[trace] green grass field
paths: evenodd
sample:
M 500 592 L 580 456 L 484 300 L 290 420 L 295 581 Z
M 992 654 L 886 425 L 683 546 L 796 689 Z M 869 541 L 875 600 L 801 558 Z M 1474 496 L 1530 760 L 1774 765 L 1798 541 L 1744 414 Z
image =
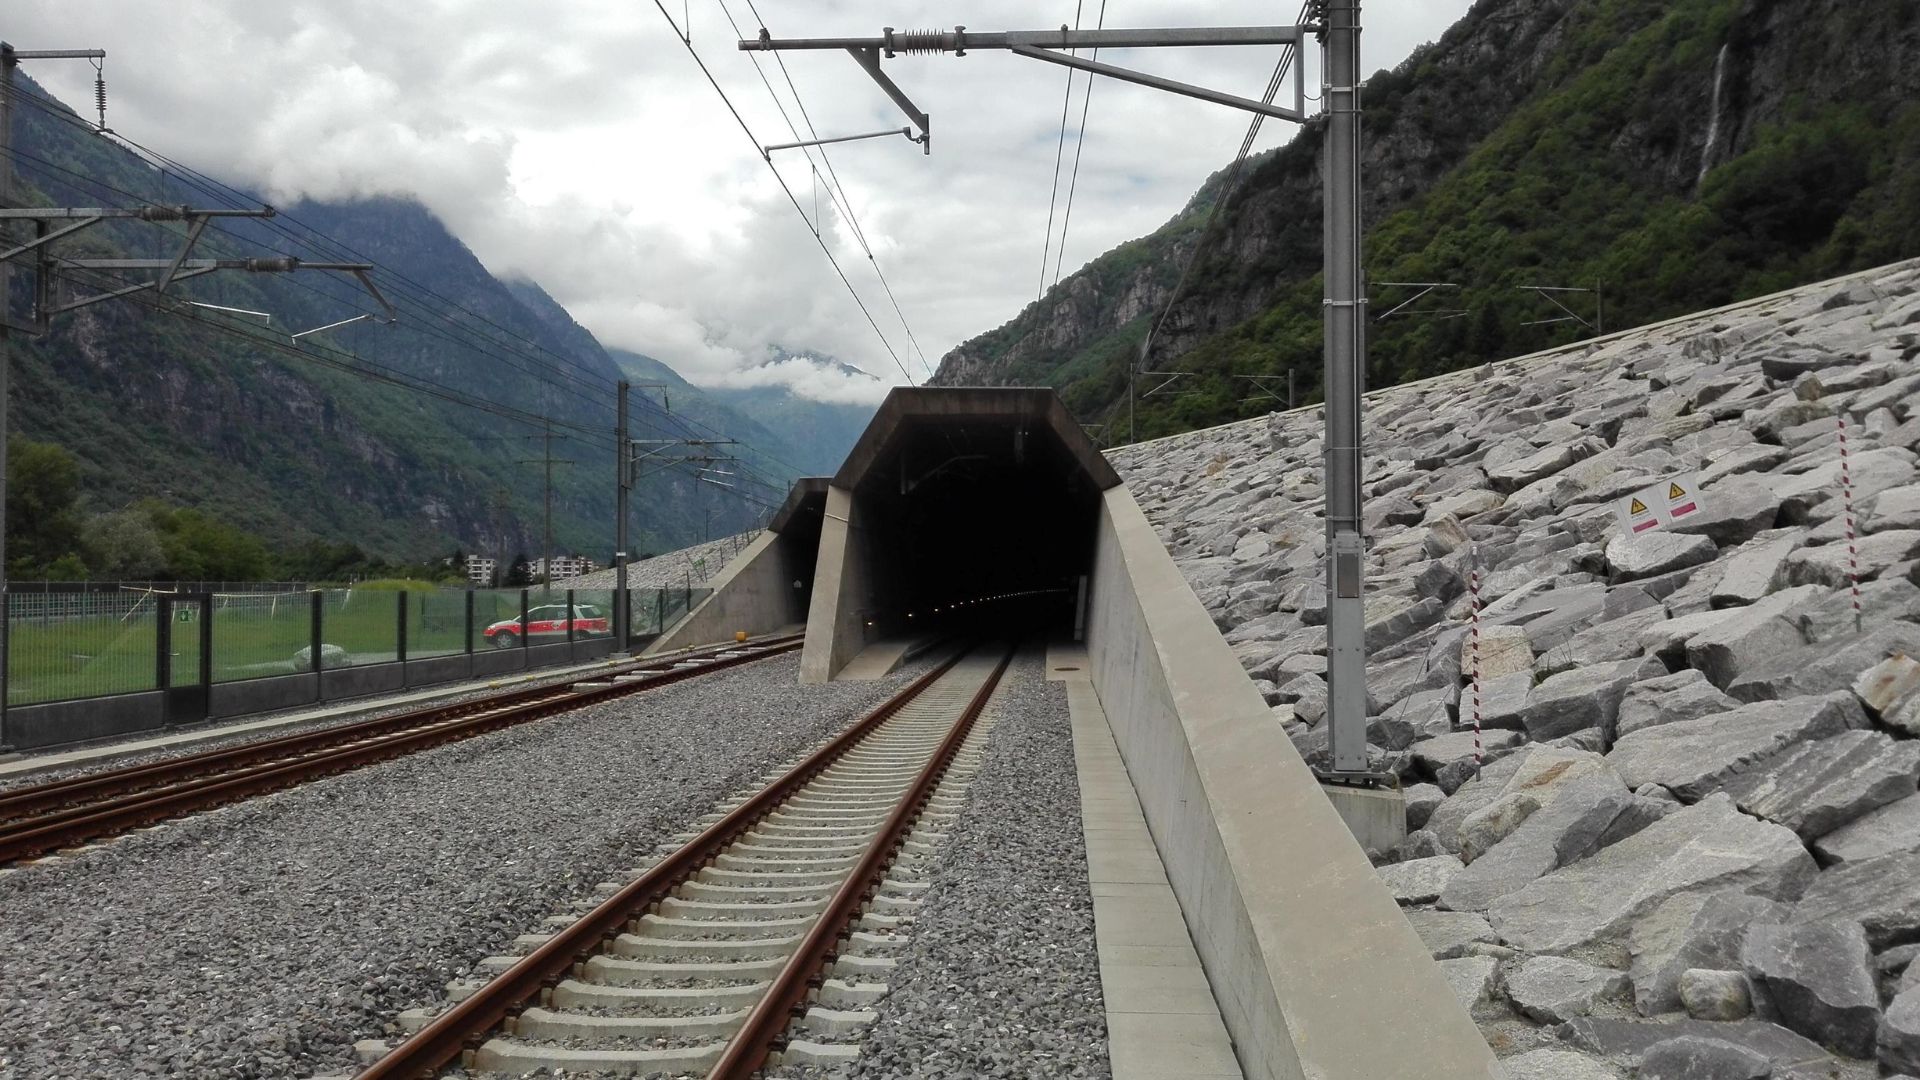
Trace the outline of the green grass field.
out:
M 17 596 L 9 640 L 7 702 L 13 706 L 151 690 L 156 687 L 156 605 L 118 594 L 103 594 L 99 604 L 77 603 L 81 614 L 46 615 L 30 601 Z M 359 588 L 322 593 L 323 643 L 344 648 L 352 665 L 388 662 L 397 658 L 399 604 L 407 607 L 407 655 L 418 659 L 462 653 L 470 644 L 476 652 L 493 648 L 483 630 L 492 623 L 521 616 L 519 590 L 475 591 L 473 627 L 466 624 L 466 591 L 454 589 L 405 592 Z M 211 677 L 223 682 L 295 672 L 295 655 L 310 645 L 311 609 L 308 593 L 214 597 Z M 182 686 L 198 679 L 200 638 L 197 608 L 186 608 L 187 618 L 172 623 L 171 681 Z M 682 591 L 633 590 L 634 633 L 653 634 L 685 612 Z M 574 603 L 611 617 L 611 590 L 581 590 Z M 529 607 L 565 603 L 565 591 L 530 591 Z M 695 604 L 706 590 L 695 590 Z

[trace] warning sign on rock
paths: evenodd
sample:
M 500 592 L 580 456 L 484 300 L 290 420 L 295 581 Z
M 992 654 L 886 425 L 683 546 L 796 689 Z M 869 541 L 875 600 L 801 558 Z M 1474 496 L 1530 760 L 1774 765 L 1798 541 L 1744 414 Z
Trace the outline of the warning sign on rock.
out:
M 1616 514 L 1626 535 L 1640 534 L 1671 525 L 1677 521 L 1699 513 L 1703 505 L 1697 494 L 1697 480 L 1695 475 L 1689 474 L 1636 491 L 1616 504 Z

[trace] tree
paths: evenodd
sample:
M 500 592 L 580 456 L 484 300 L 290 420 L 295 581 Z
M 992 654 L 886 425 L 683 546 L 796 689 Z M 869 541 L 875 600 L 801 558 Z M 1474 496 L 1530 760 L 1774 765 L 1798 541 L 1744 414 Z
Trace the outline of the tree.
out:
M 532 577 L 530 564 L 525 552 L 515 554 L 504 582 L 504 587 L 515 588 L 524 588 L 532 584 Z
M 138 580 L 154 579 L 167 571 L 164 551 L 150 511 L 134 508 L 99 516 L 90 523 L 88 541 L 90 563 L 100 576 L 107 579 Z
M 6 509 L 7 566 L 10 577 L 37 577 L 46 575 L 56 560 L 80 554 L 82 533 L 81 520 L 75 507 L 79 492 L 79 466 L 71 454 L 55 445 L 11 437 L 8 441 Z

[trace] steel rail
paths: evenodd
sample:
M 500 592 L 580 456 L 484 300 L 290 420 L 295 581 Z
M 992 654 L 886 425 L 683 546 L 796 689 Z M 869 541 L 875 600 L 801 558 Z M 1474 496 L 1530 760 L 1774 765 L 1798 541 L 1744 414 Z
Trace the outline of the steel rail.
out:
M 436 1018 L 356 1076 L 356 1080 L 421 1080 L 436 1075 L 508 1018 L 554 986 L 623 931 L 628 923 L 652 909 L 776 809 L 959 663 L 969 650 L 963 649 L 895 695 L 686 844 Z
M 853 869 L 744 1022 L 710 1072 L 707 1080 L 748 1080 L 765 1065 L 768 1056 L 782 1045 L 788 1025 L 804 1013 L 806 998 L 818 984 L 821 972 L 836 959 L 839 943 L 847 937 L 866 904 L 872 900 L 901 847 L 994 692 L 1018 647 L 1010 646 L 886 820 Z
M 356 768 L 789 652 L 802 646 L 799 638 L 786 638 L 727 658 L 708 652 L 649 661 L 592 675 L 589 682 L 665 662 L 692 665 L 648 672 L 645 677 L 582 690 L 575 684 L 550 685 L 309 733 L 23 790 L 15 801 L 25 805 L 45 789 L 63 789 L 67 798 L 53 811 L 15 819 L 0 827 L 0 863 L 13 861 Z M 151 782 L 130 792 L 112 783 L 130 776 Z M 95 792 L 93 801 L 74 802 L 79 791 Z
M 563 682 L 517 689 L 438 706 L 310 731 L 269 738 L 140 765 L 130 766 L 0 792 L 0 820 L 35 814 L 81 801 L 123 794 L 135 788 L 149 789 L 186 780 L 215 770 L 327 748 L 341 743 L 539 699 L 569 690 Z M 622 676 L 662 664 L 696 660 L 744 647 L 736 644 L 609 667 L 576 681 Z M 792 636 L 747 644 L 747 649 L 787 643 L 798 639 Z

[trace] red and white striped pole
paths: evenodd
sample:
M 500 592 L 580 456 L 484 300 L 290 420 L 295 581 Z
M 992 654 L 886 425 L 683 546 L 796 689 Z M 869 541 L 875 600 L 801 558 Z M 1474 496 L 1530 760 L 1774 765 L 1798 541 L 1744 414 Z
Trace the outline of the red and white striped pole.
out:
M 1470 556 L 1469 576 L 1470 598 L 1469 673 L 1471 682 L 1472 714 L 1474 737 L 1474 760 L 1477 780 L 1481 775 L 1482 763 L 1482 703 L 1480 661 L 1480 576 L 1476 558 Z
M 1857 533 L 1853 502 L 1846 417 L 1843 411 L 1837 418 L 1839 444 L 1841 459 L 1841 475 L 1851 597 L 1856 633 L 1862 632 L 1862 608 L 1857 557 Z

